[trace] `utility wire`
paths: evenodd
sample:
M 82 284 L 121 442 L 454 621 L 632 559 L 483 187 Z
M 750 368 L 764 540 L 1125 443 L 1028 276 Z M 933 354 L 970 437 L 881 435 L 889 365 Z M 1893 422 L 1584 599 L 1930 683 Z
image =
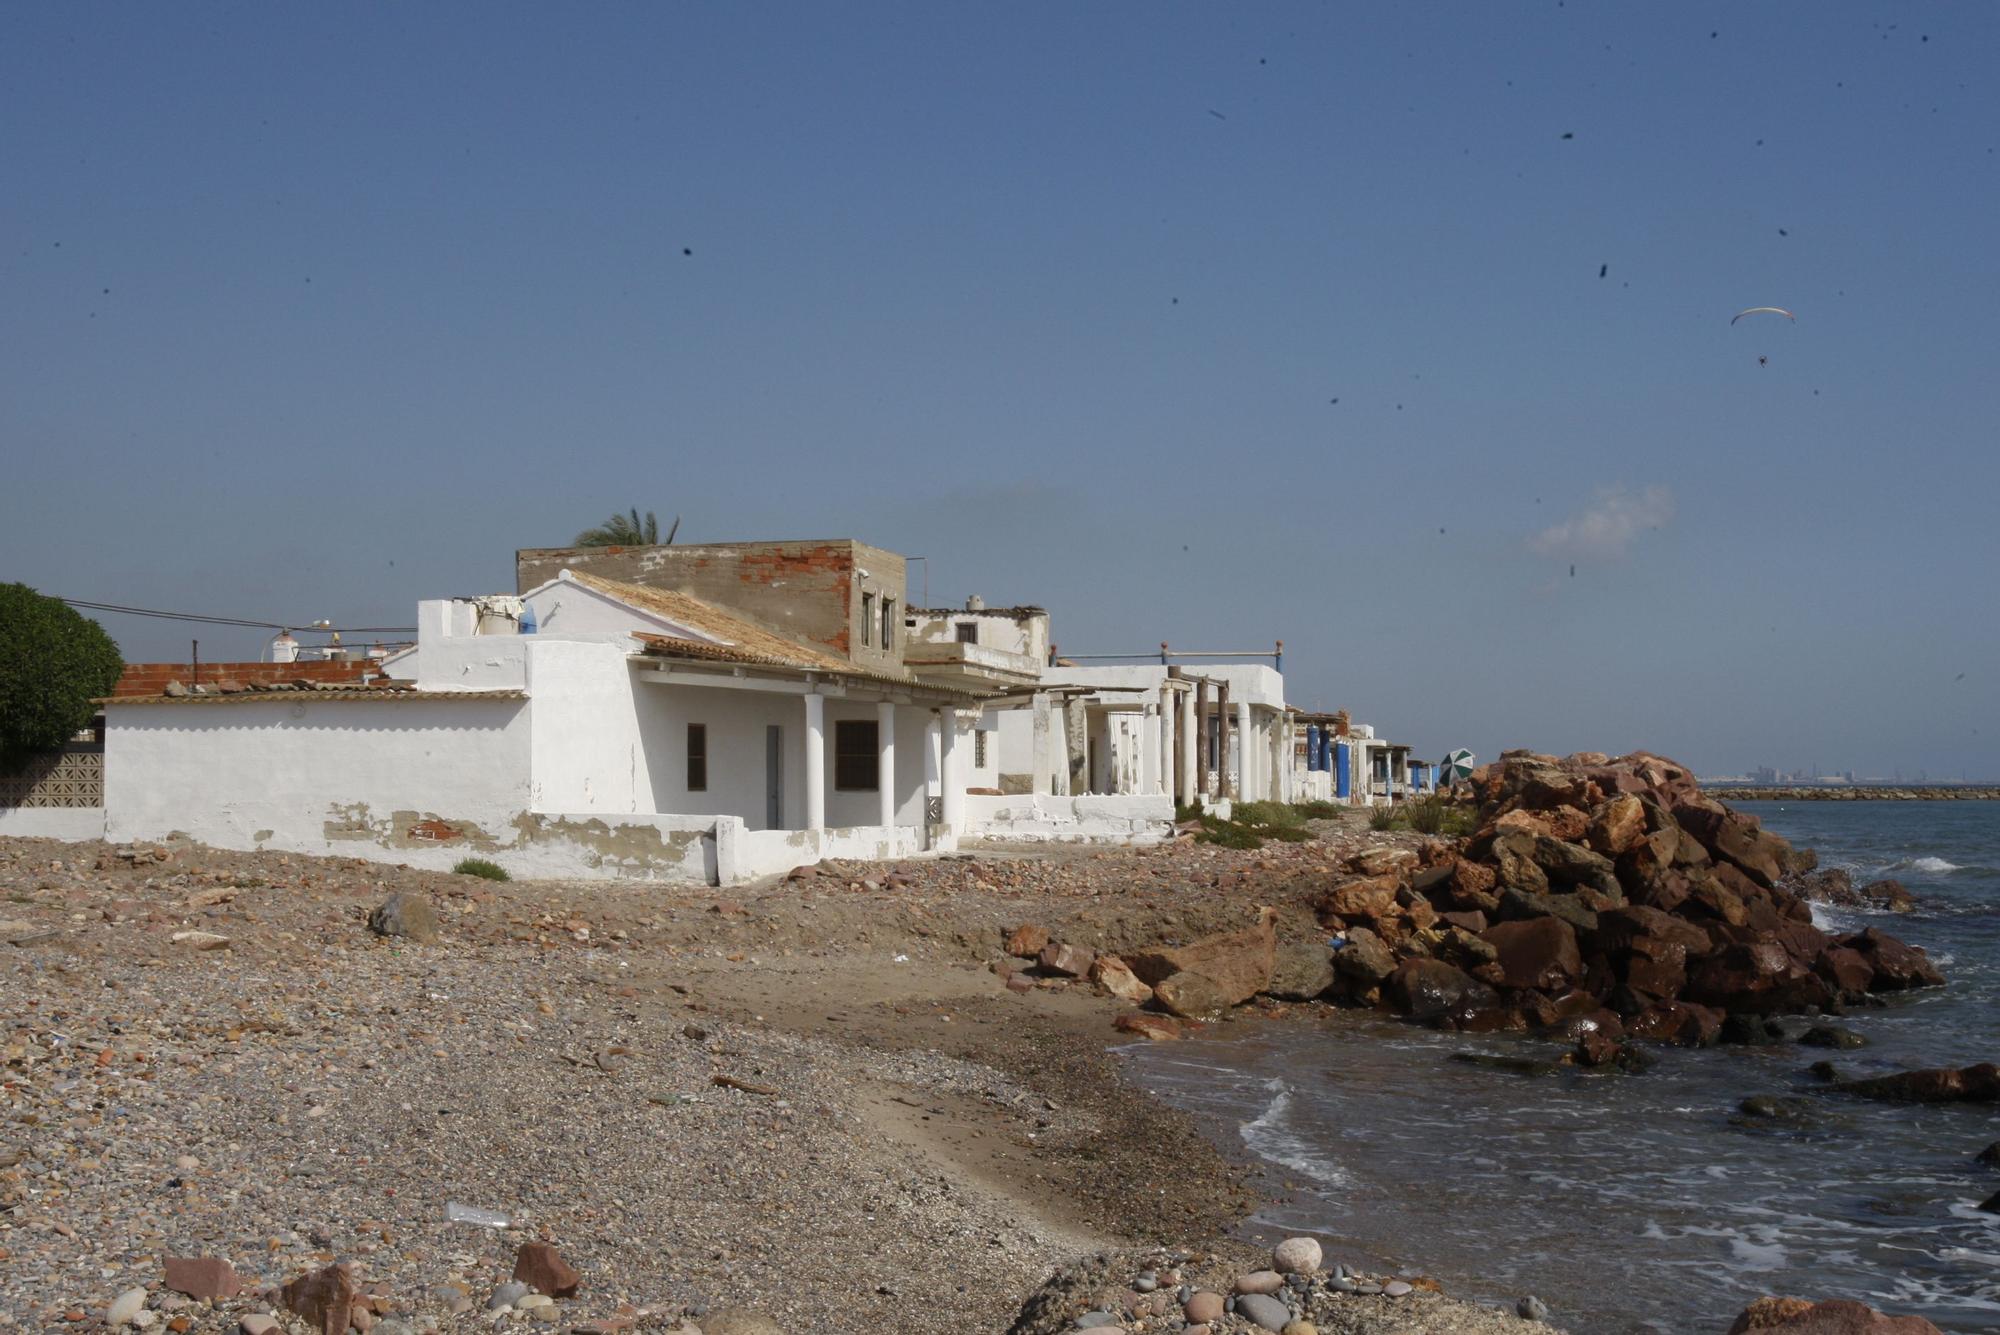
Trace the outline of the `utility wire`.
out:
M 375 633 L 415 633 L 415 627 L 330 627 L 203 615 L 142 608 L 69 598 L 60 598 L 66 605 L 80 609 L 194 623 L 274 630 L 302 629 L 319 631 L 323 633 L 362 634 Z

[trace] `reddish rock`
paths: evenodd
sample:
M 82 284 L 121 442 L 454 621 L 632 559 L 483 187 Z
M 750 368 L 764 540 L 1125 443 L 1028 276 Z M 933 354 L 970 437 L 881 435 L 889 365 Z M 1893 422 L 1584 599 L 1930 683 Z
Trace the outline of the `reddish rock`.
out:
M 1704 1046 L 1712 1044 L 1720 1031 L 1723 1013 L 1703 1005 L 1683 1001 L 1663 1000 L 1644 1009 L 1626 1022 L 1627 1036 L 1685 1046 Z
M 1815 965 L 1815 972 L 1837 992 L 1846 995 L 1857 995 L 1869 992 L 1874 975 L 1874 969 L 1865 956 L 1852 948 L 1841 946 L 1829 946 L 1821 954 Z
M 574 1296 L 582 1276 L 563 1260 L 553 1246 L 545 1242 L 533 1241 L 521 1244 L 511 1278 L 529 1285 L 531 1290 L 557 1298 Z
M 1621 1046 L 1616 1039 L 1600 1031 L 1593 1030 L 1582 1034 L 1577 1041 L 1576 1060 L 1580 1066 L 1594 1067 L 1610 1064 L 1616 1060 L 1621 1050 Z
M 1629 851 L 1643 841 L 1647 835 L 1644 809 L 1636 795 L 1625 794 L 1613 798 L 1599 806 L 1592 815 L 1585 836 L 1590 847 L 1601 855 L 1615 858 Z
M 1922 949 L 1911 946 L 1872 927 L 1861 933 L 1841 939 L 1837 945 L 1857 951 L 1875 972 L 1870 984 L 1871 991 L 1903 990 L 1916 987 L 1940 985 L 1945 980 Z
M 1490 911 L 1497 906 L 1497 873 L 1494 868 L 1462 858 L 1453 867 L 1450 881 L 1453 901 L 1463 908 Z
M 1021 972 L 1013 972 L 1006 975 L 1004 985 L 1011 992 L 1018 994 L 1024 994 L 1033 990 L 1035 986 L 1034 980 L 1026 974 Z
M 1630 904 L 1607 909 L 1600 914 L 1598 929 L 1591 941 L 1596 948 L 1614 952 L 1631 948 L 1633 942 L 1642 937 L 1680 944 L 1689 956 L 1705 955 L 1712 947 L 1710 937 L 1702 928 L 1655 907 Z
M 1377 986 L 1392 973 L 1396 966 L 1395 957 L 1379 935 L 1366 928 L 1356 927 L 1347 932 L 1346 945 L 1334 955 L 1333 962 L 1337 974 L 1351 980 L 1358 980 L 1365 986 Z
M 302 1318 L 321 1335 L 346 1335 L 356 1306 L 357 1293 L 351 1274 L 345 1265 L 330 1265 L 325 1268 L 302 1275 L 285 1284 L 281 1291 L 281 1300 L 285 1308 Z
M 1687 983 L 1687 949 L 1682 943 L 1651 937 L 1642 937 L 1635 940 L 1625 969 L 1625 981 L 1630 987 L 1658 999 L 1670 999 L 1678 996 Z
M 1882 879 L 1863 886 L 1853 893 L 1861 900 L 1893 912 L 1908 912 L 1916 907 L 1915 898 L 1900 881 L 1893 879 Z
M 1024 923 L 1014 928 L 1006 943 L 1006 952 L 1011 956 L 1028 959 L 1036 959 L 1050 943 L 1050 935 L 1047 928 L 1038 924 Z
M 1126 963 L 1137 977 L 1153 986 L 1161 1003 L 1180 1015 L 1206 1014 L 1249 1000 L 1269 984 L 1275 963 L 1275 910 L 1260 908 L 1257 926 L 1244 931 L 1213 936 L 1180 948 L 1159 948 L 1128 954 Z
M 1547 873 L 1534 857 L 1540 839 L 1545 837 L 1524 829 L 1515 828 L 1501 831 L 1491 841 L 1490 851 L 1500 886 L 1517 889 L 1530 894 L 1546 894 L 1549 888 Z
M 1439 921 L 1450 927 L 1457 927 L 1476 936 L 1484 932 L 1488 925 L 1487 916 L 1481 911 L 1475 909 L 1444 912 L 1438 915 Z
M 1575 933 L 1569 924 L 1554 916 L 1499 923 L 1483 933 L 1481 938 L 1493 946 L 1508 988 L 1560 991 L 1582 976 L 1583 970 Z
M 1373 920 L 1395 915 L 1397 908 L 1397 895 L 1401 884 L 1399 878 L 1393 874 L 1349 880 L 1333 887 L 1321 896 L 1316 906 L 1320 916 L 1354 920 Z
M 1891 1317 L 1858 1302 L 1837 1299 L 1818 1303 L 1796 1298 L 1768 1297 L 1751 1302 L 1729 1329 L 1728 1335 L 1751 1335 L 1769 1330 L 1784 1335 L 1943 1335 L 1939 1328 L 1927 1320 L 1916 1316 Z
M 1414 850 L 1392 847 L 1383 847 L 1366 850 L 1350 858 L 1347 863 L 1348 868 L 1364 877 L 1373 878 L 1396 874 L 1414 867 L 1419 862 L 1419 856 Z
M 1118 1015 L 1112 1023 L 1115 1029 L 1154 1041 L 1168 1041 L 1183 1037 L 1184 1029 L 1180 1022 L 1168 1016 L 1142 1012 L 1130 1012 Z
M 1043 948 L 1038 957 L 1038 966 L 1045 972 L 1065 977 L 1078 978 L 1088 976 L 1096 954 L 1088 948 L 1060 942 L 1052 942 Z
M 1458 1010 L 1480 1010 L 1493 1006 L 1497 999 L 1491 988 L 1464 972 L 1438 960 L 1414 958 L 1400 963 L 1384 984 L 1385 996 L 1399 1013 L 1418 1019 L 1440 1019 Z
M 164 1259 L 164 1283 L 167 1288 L 198 1300 L 223 1300 L 235 1297 L 244 1287 L 243 1282 L 226 1260 L 212 1256 L 191 1257 L 169 1256 Z
M 1134 1005 L 1143 1005 L 1152 1000 L 1153 989 L 1137 978 L 1119 957 L 1110 955 L 1098 955 L 1090 967 L 1090 980 L 1111 995 Z

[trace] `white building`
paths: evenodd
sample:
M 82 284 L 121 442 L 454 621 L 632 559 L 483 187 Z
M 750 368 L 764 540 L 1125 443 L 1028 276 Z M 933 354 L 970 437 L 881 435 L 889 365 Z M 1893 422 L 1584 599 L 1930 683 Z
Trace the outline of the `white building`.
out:
M 112 700 L 107 706 L 106 801 L 108 838 L 157 840 L 177 833 L 221 848 L 278 848 L 448 867 L 464 855 L 490 856 L 519 875 L 656 877 L 726 884 L 828 857 L 885 858 L 952 846 L 968 824 L 963 777 L 979 698 L 968 690 L 852 659 L 770 631 L 709 601 L 567 570 L 523 595 L 421 603 L 417 646 L 383 664 L 393 680 L 361 688 L 260 691 Z

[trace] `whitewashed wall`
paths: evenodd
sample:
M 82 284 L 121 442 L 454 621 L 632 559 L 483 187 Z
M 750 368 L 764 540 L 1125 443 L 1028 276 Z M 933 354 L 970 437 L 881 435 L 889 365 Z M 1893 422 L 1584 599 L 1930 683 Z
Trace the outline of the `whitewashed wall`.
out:
M 101 839 L 105 837 L 106 818 L 104 808 L 0 807 L 0 837 L 43 838 L 75 842 Z
M 1158 842 L 1171 834 L 1174 811 L 1173 800 L 1165 795 L 1086 795 L 1059 797 L 1043 794 L 996 797 L 967 795 L 968 828 L 962 845 L 980 839 L 1026 842 L 1056 841 L 1134 844 Z

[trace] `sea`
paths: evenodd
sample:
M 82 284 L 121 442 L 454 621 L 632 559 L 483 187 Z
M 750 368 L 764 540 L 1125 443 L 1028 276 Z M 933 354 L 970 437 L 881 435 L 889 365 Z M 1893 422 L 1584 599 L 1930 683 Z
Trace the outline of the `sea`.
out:
M 1977 1207 L 2000 1190 L 2000 1171 L 1974 1157 L 2000 1138 L 2000 1110 L 1989 1106 L 1893 1106 L 1831 1094 L 1806 1068 L 1830 1058 L 1846 1076 L 2000 1060 L 2000 804 L 1991 801 L 1740 803 L 1769 828 L 1864 882 L 1894 876 L 1920 898 L 1919 910 L 1901 915 L 1817 908 L 1818 924 L 1837 933 L 1874 924 L 1929 951 L 1949 982 L 1836 1020 L 1869 1040 L 1865 1049 L 1835 1051 L 1794 1044 L 1659 1051 L 1659 1065 L 1641 1075 L 1579 1071 L 1531 1077 L 1450 1059 L 1456 1054 L 1556 1055 L 1554 1046 L 1525 1037 L 1442 1034 L 1364 1012 L 1332 1010 L 1310 1021 L 1228 1023 L 1202 1039 L 1124 1049 L 1128 1072 L 1143 1085 L 1201 1119 L 1221 1144 L 1259 1166 L 1268 1203 L 1247 1225 L 1254 1236 L 1312 1233 L 1349 1268 L 1434 1277 L 1456 1296 L 1508 1306 L 1533 1293 L 1573 1335 L 1723 1333 L 1746 1303 L 1764 1294 L 1856 1299 L 1894 1314 L 1920 1314 L 1948 1332 L 2000 1331 L 2000 1216 Z M 1738 1105 L 1755 1094 L 1804 1099 L 1802 1120 L 1783 1126 L 1741 1116 Z

